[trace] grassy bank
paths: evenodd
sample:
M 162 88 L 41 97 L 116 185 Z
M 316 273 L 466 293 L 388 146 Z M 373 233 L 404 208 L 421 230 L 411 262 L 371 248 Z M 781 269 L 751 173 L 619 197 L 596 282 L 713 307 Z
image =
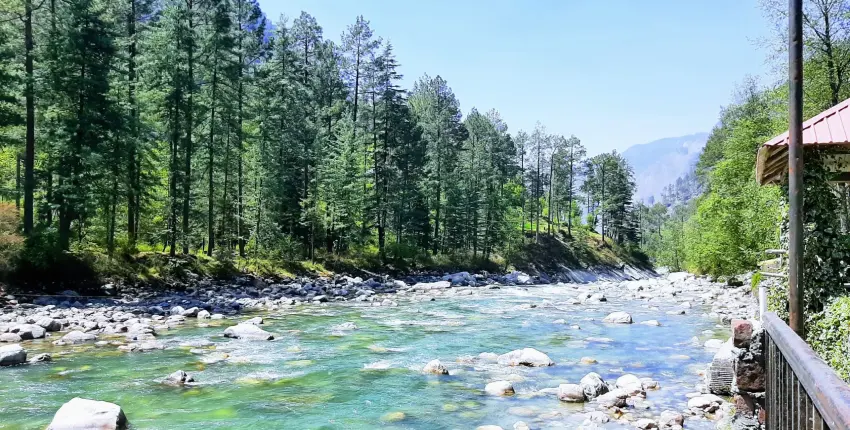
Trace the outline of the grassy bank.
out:
M 624 266 L 649 267 L 648 258 L 636 248 L 622 247 L 607 239 L 603 242 L 601 236 L 594 232 L 579 229 L 571 238 L 563 230 L 551 235 L 541 234 L 537 239 L 531 234 L 526 235 L 524 241 L 502 255 L 483 256 L 480 252 L 474 256 L 470 253 L 436 254 L 425 253 L 409 254 L 397 253 L 388 255 L 385 261 L 381 261 L 376 249 L 366 248 L 352 251 L 345 255 L 328 255 L 320 252 L 311 260 L 294 260 L 262 258 L 249 254 L 244 257 L 218 254 L 211 257 L 200 252 L 171 256 L 166 252 L 148 249 L 133 253 L 117 252 L 111 257 L 98 248 L 81 249 L 59 254 L 35 253 L 23 251 L 19 260 L 5 277 L 9 290 L 58 291 L 65 289 L 83 290 L 97 288 L 105 282 L 138 283 L 153 285 L 164 285 L 190 281 L 197 278 L 211 278 L 224 279 L 246 274 L 264 277 L 280 278 L 300 276 L 330 276 L 343 273 L 366 278 L 377 275 L 401 276 L 419 273 L 440 273 L 461 271 L 498 273 L 520 270 L 531 274 L 544 273 L 552 274 L 568 269 L 599 267 L 620 268 Z

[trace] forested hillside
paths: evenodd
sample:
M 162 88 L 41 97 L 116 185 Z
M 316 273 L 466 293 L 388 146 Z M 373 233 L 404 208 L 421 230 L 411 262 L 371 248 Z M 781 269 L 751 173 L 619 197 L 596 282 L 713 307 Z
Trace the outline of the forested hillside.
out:
M 448 82 L 437 74 L 421 76 L 411 88 L 401 88 L 400 63 L 389 40 L 374 34 L 367 19 L 358 16 L 341 36 L 323 34 L 321 25 L 305 11 L 299 17 L 269 20 L 254 0 L 2 0 L 0 11 L 0 139 L 0 170 L 9 249 L 24 248 L 22 260 L 38 265 L 65 251 L 109 256 L 156 252 L 213 257 L 221 261 L 260 259 L 280 262 L 353 256 L 382 262 L 401 259 L 424 261 L 442 255 L 472 259 L 506 258 L 543 234 L 571 236 L 575 229 L 593 230 L 622 246 L 637 242 L 637 217 L 631 203 L 634 185 L 631 169 L 618 153 L 589 157 L 578 138 L 549 134 L 543 125 L 512 134 L 497 110 L 470 108 L 464 113 Z

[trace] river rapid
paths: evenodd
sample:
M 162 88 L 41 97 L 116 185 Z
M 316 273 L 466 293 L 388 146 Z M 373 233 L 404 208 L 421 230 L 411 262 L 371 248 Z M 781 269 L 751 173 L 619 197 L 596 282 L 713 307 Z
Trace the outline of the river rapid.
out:
M 0 368 L 0 429 L 44 429 L 60 406 L 75 396 L 120 404 L 134 429 L 472 429 L 489 424 L 511 430 L 520 420 L 533 429 L 632 428 L 639 418 L 657 419 L 664 410 L 685 414 L 685 429 L 714 429 L 716 416 L 688 413 L 689 393 L 698 392 L 704 370 L 715 352 L 703 346 L 708 339 L 728 339 L 730 329 L 711 309 L 719 293 L 707 294 L 709 283 L 680 286 L 674 282 L 645 280 L 646 288 L 609 283 L 463 288 L 392 296 L 398 306 L 359 302 L 303 304 L 221 320 L 190 319 L 168 330 L 157 330 L 157 339 L 166 349 L 147 352 L 127 352 L 116 349 L 123 337 L 100 336 L 108 345 L 53 346 L 61 334 L 22 343 L 31 356 L 45 351 L 53 355 L 52 362 Z M 555 390 L 560 384 L 576 383 L 589 372 L 596 372 L 610 384 L 625 373 L 657 381 L 658 389 L 646 389 L 646 399 L 631 398 L 627 407 L 605 411 L 609 422 L 590 422 L 588 413 L 599 409 L 595 402 L 567 403 L 559 400 Z M 493 361 L 485 352 L 498 354 L 529 347 L 546 353 L 556 365 L 545 367 L 506 366 Z M 263 318 L 262 328 L 276 335 L 273 341 L 223 338 L 225 328 L 255 315 Z M 498 380 L 511 381 L 516 393 L 510 397 L 485 394 L 485 384 Z M 184 386 L 164 385 L 163 378 L 177 370 L 186 370 L 197 382 Z M 635 324 L 610 324 L 602 321 L 611 311 L 630 312 Z M 438 358 L 449 371 L 449 376 L 422 373 L 423 365 Z M 588 298 L 591 294 L 604 293 L 606 302 Z M 656 319 L 660 326 L 640 323 Z

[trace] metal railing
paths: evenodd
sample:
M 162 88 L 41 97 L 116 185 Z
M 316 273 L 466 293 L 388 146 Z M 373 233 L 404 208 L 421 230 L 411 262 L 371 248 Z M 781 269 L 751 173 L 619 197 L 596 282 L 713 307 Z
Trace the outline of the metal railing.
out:
M 767 430 L 819 430 L 823 429 L 838 430 L 850 430 L 850 387 L 783 321 L 772 312 L 766 312 L 762 319 L 766 331 L 764 356 L 765 360 L 765 406 Z

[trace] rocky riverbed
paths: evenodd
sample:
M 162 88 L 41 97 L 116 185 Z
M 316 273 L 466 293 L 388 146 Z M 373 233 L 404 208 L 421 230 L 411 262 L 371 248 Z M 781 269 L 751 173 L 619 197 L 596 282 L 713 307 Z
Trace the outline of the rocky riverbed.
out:
M 85 298 L 68 292 L 59 297 L 36 297 L 31 304 L 13 297 L 0 315 L 0 351 L 0 379 L 9 383 L 0 384 L 0 423 L 11 428 L 44 428 L 62 404 L 77 396 L 120 404 L 134 428 L 272 428 L 274 423 L 291 423 L 291 428 L 603 428 L 713 428 L 727 418 L 730 407 L 723 398 L 707 393 L 701 374 L 729 335 L 728 320 L 754 316 L 756 306 L 747 286 L 733 287 L 682 273 L 635 280 L 610 279 L 588 283 L 528 285 L 553 281 L 516 273 L 501 277 L 459 273 L 439 278 L 381 279 L 303 279 L 281 284 L 246 278 L 232 284 L 201 282 L 194 288 L 163 291 L 130 290 L 115 298 Z

